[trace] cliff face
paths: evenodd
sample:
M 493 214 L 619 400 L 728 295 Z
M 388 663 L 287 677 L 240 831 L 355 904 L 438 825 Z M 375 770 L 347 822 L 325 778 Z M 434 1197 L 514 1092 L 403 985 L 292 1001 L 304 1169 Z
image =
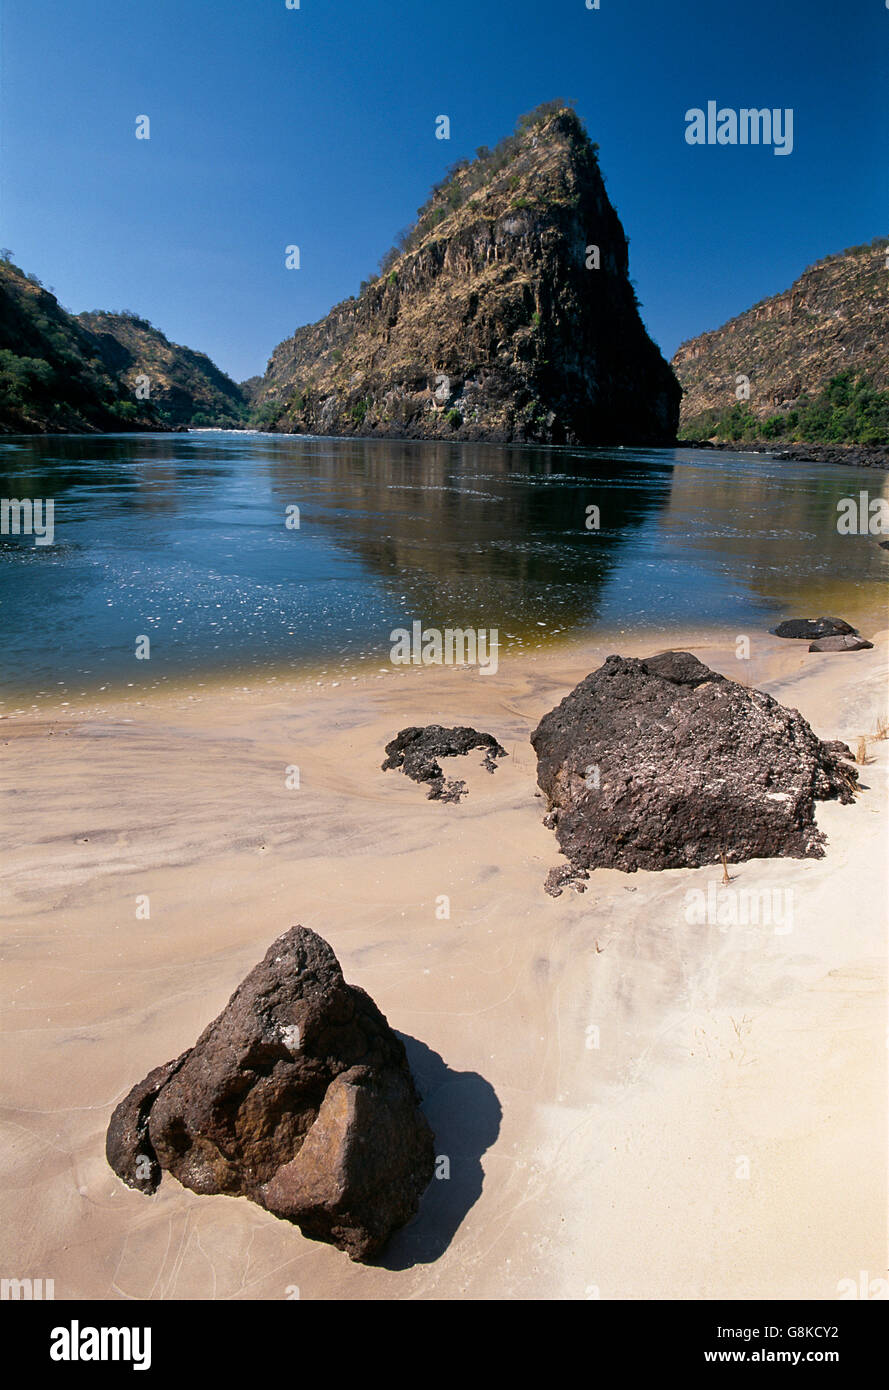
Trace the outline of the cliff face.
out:
M 222 428 L 243 426 L 248 410 L 247 399 L 240 388 L 204 354 L 170 342 L 163 333 L 146 320 L 127 314 L 89 312 L 78 315 L 78 322 L 90 332 L 109 371 L 122 380 L 133 400 L 138 375 L 148 376 L 151 402 L 162 424 L 168 426 L 216 426 Z
M 681 344 L 671 363 L 684 389 L 679 428 L 683 436 L 711 435 L 716 419 L 736 405 L 736 378 L 741 375 L 749 378 L 749 397 L 743 401 L 745 410 L 758 420 L 792 411 L 803 398 L 818 397 L 841 372 L 865 378 L 871 388 L 884 392 L 889 386 L 889 284 L 886 272 L 887 238 L 877 238 L 873 243 L 832 255 L 808 268 L 789 289 L 761 302 L 720 328 Z
M 665 444 L 674 440 L 680 387 L 643 326 L 629 279 L 626 236 L 606 194 L 595 151 L 573 111 L 562 109 L 524 120 L 515 136 L 456 169 L 431 197 L 398 253 L 385 258 L 383 276 L 277 347 L 254 397 L 255 418 L 266 428 L 289 432 L 402 436 L 594 445 L 619 442 Z
M 157 418 L 148 403 L 137 402 L 103 360 L 96 339 L 59 305 L 54 295 L 8 260 L 0 261 L 0 432 L 82 432 L 157 428 Z

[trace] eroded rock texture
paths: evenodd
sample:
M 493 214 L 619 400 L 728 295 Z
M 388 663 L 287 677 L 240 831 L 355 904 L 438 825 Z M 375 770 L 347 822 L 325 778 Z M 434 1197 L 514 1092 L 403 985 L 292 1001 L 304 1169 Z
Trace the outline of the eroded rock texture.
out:
M 153 1193 L 165 1169 L 194 1192 L 244 1195 L 278 1216 L 296 1223 L 307 1236 L 336 1245 L 356 1260 L 365 1260 L 414 1215 L 434 1168 L 433 1136 L 422 1112 L 402 1044 L 370 997 L 362 989 L 347 984 L 331 947 L 311 930 L 297 926 L 278 938 L 188 1053 L 145 1077 L 113 1112 L 105 1148 L 110 1166 L 129 1185 Z
M 853 756 L 843 743 L 822 743 L 797 711 L 785 708 L 769 696 L 722 677 L 685 652 L 667 652 L 644 660 L 611 656 L 540 722 L 530 739 L 538 757 L 538 782 L 548 801 L 547 824 L 555 829 L 561 850 L 571 863 L 552 871 L 546 889 L 556 896 L 567 881 L 583 879 L 591 868 L 605 865 L 627 871 L 697 866 L 718 862 L 723 851 L 730 862 L 770 856 L 821 857 L 825 838 L 813 823 L 816 799 L 851 801 L 858 773 L 843 759 Z
M 458 802 L 467 791 L 466 784 L 461 779 L 446 779 L 437 758 L 463 755 L 477 748 L 486 749 L 483 765 L 492 774 L 496 769 L 496 758 L 508 756 L 506 751 L 492 735 L 480 732 L 466 726 L 447 728 L 436 724 L 423 727 L 413 726 L 402 730 L 384 747 L 387 755 L 381 770 L 402 769 L 406 775 L 417 782 L 429 784 L 428 799 L 439 799 L 446 802 Z

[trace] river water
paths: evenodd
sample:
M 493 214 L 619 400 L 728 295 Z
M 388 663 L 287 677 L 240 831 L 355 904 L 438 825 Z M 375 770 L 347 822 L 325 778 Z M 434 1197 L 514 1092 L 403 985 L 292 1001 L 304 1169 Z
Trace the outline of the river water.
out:
M 34 534 L 0 534 L 0 696 L 6 710 L 20 702 L 157 686 L 171 682 L 316 668 L 327 673 L 388 665 L 392 631 L 400 628 L 497 630 L 501 657 L 587 634 L 650 630 L 667 641 L 671 632 L 716 628 L 739 634 L 763 633 L 783 617 L 834 614 L 863 627 L 885 625 L 889 555 L 872 535 L 839 534 L 837 505 L 841 498 L 887 495 L 886 474 L 838 466 L 775 461 L 763 455 L 691 450 L 598 450 L 331 439 L 204 431 L 180 435 L 8 437 L 0 441 L 0 498 L 53 500 L 52 544 L 38 544 Z

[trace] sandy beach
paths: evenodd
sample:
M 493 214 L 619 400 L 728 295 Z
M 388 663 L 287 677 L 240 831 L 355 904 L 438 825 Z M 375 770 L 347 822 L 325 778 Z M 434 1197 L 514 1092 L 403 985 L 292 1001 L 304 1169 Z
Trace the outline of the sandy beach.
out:
M 643 656 L 670 645 L 799 709 L 821 737 L 855 744 L 885 716 L 889 633 L 873 634 L 873 651 L 809 655 L 805 644 L 758 636 L 746 662 L 724 631 L 590 642 L 502 662 L 495 675 L 450 668 L 393 669 L 339 682 L 289 681 L 170 690 L 150 697 L 8 715 L 0 723 L 4 775 L 2 848 L 4 1141 L 2 1275 L 53 1279 L 56 1299 L 837 1299 L 841 1280 L 886 1276 L 886 872 L 889 741 L 871 741 L 855 804 L 818 803 L 816 819 L 829 838 L 824 859 L 754 861 L 731 868 L 738 888 L 793 890 L 792 930 L 688 923 L 685 893 L 721 881 L 721 869 L 593 873 L 586 892 L 547 897 L 543 878 L 561 859 L 543 817 L 529 735 L 542 715 L 612 651 Z M 103 1138 L 114 1105 L 144 1073 L 190 1046 L 278 934 L 300 922 L 329 940 L 350 982 L 364 986 L 403 1037 L 450 1179 L 431 1183 L 418 1216 L 371 1266 L 358 1265 L 241 1198 L 195 1196 L 167 1175 L 154 1198 L 124 1188 L 105 1163 Z M 478 753 L 445 766 L 470 786 L 462 804 L 438 804 L 399 772 L 380 772 L 384 746 L 404 725 L 464 723 L 495 734 L 510 755 L 489 776 Z M 299 789 L 286 787 L 286 768 L 298 765 Z

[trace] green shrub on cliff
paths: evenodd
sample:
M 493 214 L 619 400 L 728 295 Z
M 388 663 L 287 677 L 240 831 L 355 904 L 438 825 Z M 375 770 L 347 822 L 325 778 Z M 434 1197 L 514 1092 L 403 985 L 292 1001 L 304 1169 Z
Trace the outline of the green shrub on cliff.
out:
M 719 412 L 707 411 L 691 422 L 691 430 L 698 436 L 739 442 L 760 440 L 791 443 L 845 443 L 865 445 L 884 445 L 889 439 L 889 392 L 876 390 L 865 378 L 855 378 L 851 371 L 835 375 L 815 397 L 803 395 L 791 410 L 760 419 L 753 415 L 748 405 L 737 402 L 729 409 Z
M 272 402 L 263 402 L 252 409 L 249 419 L 250 427 L 260 431 L 270 431 L 281 415 L 282 411 L 280 403 Z M 298 406 L 290 402 L 291 410 L 300 410 L 302 405 L 301 399 Z

